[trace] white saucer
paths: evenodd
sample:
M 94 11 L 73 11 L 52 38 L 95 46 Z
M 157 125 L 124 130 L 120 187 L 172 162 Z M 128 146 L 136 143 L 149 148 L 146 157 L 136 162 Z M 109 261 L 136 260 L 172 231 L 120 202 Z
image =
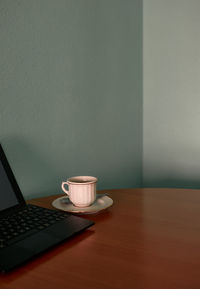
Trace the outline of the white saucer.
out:
M 67 212 L 79 214 L 93 214 L 105 209 L 109 207 L 113 204 L 113 200 L 109 197 L 107 195 L 101 194 L 97 194 L 97 196 L 96 200 L 91 206 L 82 208 L 74 206 L 71 202 L 67 196 L 60 197 L 56 199 L 52 202 L 52 206 L 56 208 Z

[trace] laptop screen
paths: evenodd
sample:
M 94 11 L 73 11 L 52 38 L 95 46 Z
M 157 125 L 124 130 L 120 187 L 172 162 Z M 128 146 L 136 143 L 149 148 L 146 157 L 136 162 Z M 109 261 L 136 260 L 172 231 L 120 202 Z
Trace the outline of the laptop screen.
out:
M 15 206 L 19 204 L 19 202 L 14 191 L 10 182 L 8 178 L 4 168 L 0 160 L 0 211 L 3 210 L 7 209 L 11 207 Z

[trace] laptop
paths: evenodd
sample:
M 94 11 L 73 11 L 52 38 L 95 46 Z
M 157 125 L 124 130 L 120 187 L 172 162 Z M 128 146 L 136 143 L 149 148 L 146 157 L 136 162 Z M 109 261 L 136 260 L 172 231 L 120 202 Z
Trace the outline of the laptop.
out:
M 0 272 L 2 273 L 7 272 L 13 269 L 41 253 L 62 242 L 76 234 L 88 228 L 94 224 L 92 221 L 60 211 L 47 209 L 42 207 L 26 204 L 20 189 L 17 183 L 2 147 L 0 143 Z

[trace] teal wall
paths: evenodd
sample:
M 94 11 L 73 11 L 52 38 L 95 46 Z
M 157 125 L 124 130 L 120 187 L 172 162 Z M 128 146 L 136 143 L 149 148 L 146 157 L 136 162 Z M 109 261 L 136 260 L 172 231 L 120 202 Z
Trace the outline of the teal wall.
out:
M 61 181 L 72 175 L 93 175 L 99 178 L 98 189 L 129 187 L 137 187 L 141 185 L 142 161 L 142 0 L 47 0 L 36 1 L 28 0 L 1 0 L 0 6 L 0 139 L 22 190 L 26 198 L 59 193 Z
M 143 71 L 143 96 L 144 108 L 143 113 L 144 117 L 143 124 L 143 185 L 157 187 L 183 187 L 200 188 L 200 135 L 199 131 L 200 117 L 200 35 L 199 31 L 200 23 L 200 1 L 192 0 L 144 0 L 143 3 Z

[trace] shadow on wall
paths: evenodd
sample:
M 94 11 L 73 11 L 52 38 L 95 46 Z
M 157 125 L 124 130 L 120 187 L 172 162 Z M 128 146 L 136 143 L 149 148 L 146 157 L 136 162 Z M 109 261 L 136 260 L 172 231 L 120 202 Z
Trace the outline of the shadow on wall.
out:
M 41 152 L 41 148 L 34 145 L 30 142 L 18 136 L 14 136 L 10 137 L 5 137 L 1 139 L 1 143 L 17 181 L 18 184 L 26 200 L 27 199 L 34 198 L 42 196 L 50 195 L 60 193 L 60 185 L 56 176 L 56 171 L 54 167 L 47 158 L 45 160 L 45 153 Z

